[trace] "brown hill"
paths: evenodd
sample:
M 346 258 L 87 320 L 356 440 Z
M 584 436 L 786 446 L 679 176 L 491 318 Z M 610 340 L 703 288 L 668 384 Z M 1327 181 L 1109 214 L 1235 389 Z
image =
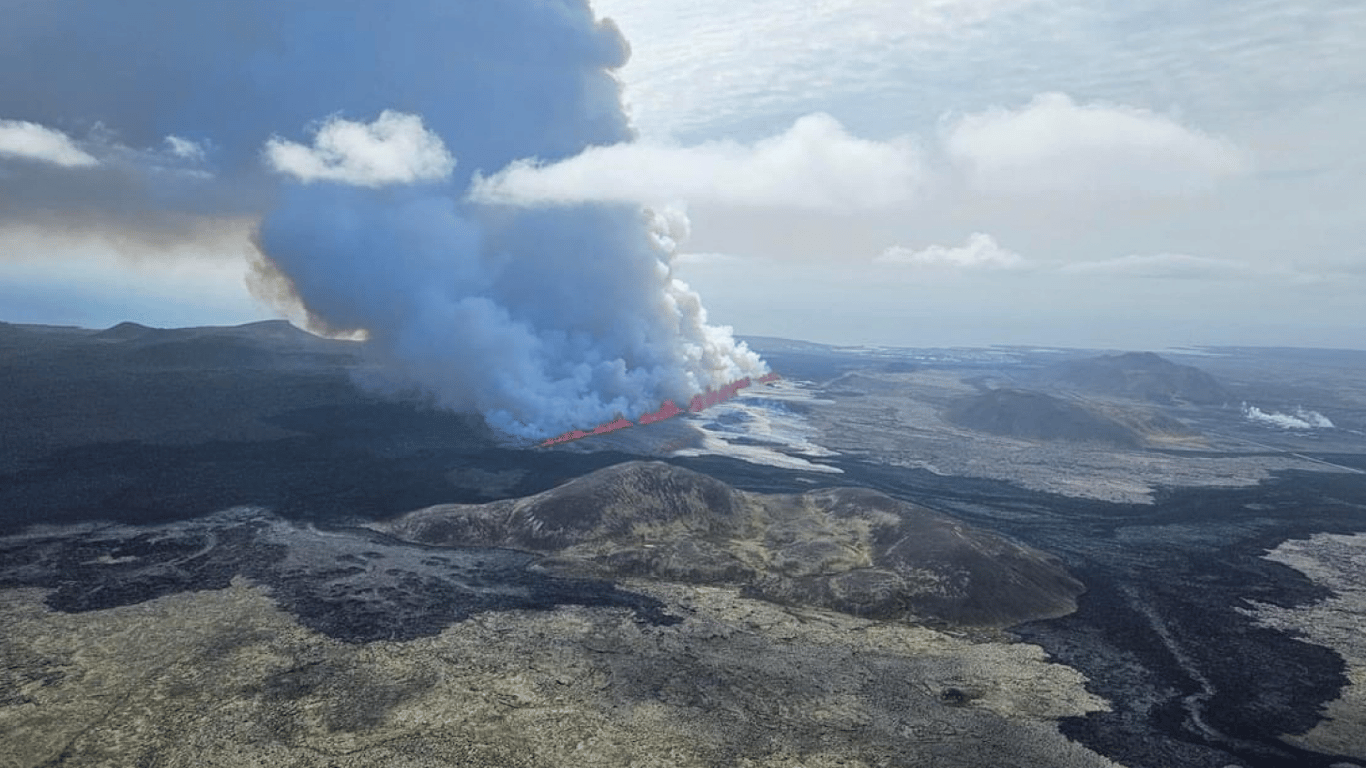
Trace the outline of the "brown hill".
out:
M 413 512 L 372 526 L 405 539 L 429 544 L 502 546 L 548 554 L 559 567 L 601 575 L 650 577 L 681 582 L 735 584 L 753 595 L 785 604 L 818 606 L 875 618 L 940 621 L 966 625 L 1001 626 L 1070 613 L 1083 588 L 1053 557 L 911 503 L 862 488 L 838 488 L 783 495 L 745 493 L 705 475 L 660 462 L 629 462 L 606 468 L 533 496 L 474 505 L 440 505 Z

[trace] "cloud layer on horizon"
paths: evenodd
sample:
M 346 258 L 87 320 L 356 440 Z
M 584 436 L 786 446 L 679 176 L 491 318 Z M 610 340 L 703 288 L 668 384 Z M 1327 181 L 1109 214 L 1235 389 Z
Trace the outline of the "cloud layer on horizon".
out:
M 875 141 L 854 137 L 831 116 L 818 113 L 799 118 L 783 133 L 745 145 L 732 141 L 714 141 L 686 147 L 639 140 L 589 148 L 575 156 L 552 164 L 533 159 L 520 160 L 487 178 L 476 178 L 470 193 L 475 200 L 521 205 L 572 204 L 590 201 L 629 202 L 647 204 L 676 201 L 705 201 L 729 205 L 843 210 L 911 204 L 926 172 L 913 140 Z
M 982 233 L 972 233 L 963 246 L 956 247 L 934 244 L 918 250 L 892 245 L 876 258 L 876 262 L 928 267 L 1010 269 L 1025 266 L 1026 262 L 1019 254 L 1001 247 L 990 235 Z
M 556 163 L 524 158 L 487 177 L 476 176 L 471 188 L 472 199 L 516 205 L 571 204 L 592 201 L 651 203 L 680 200 L 721 205 L 842 211 L 914 206 L 922 195 L 934 194 L 946 186 L 963 185 L 984 193 L 1022 196 L 1129 195 L 1181 196 L 1208 192 L 1221 180 L 1247 172 L 1247 159 L 1231 142 L 1184 125 L 1169 117 L 1122 105 L 1077 103 L 1063 93 L 1044 93 L 1017 109 L 997 107 L 979 113 L 943 116 L 937 136 L 927 140 L 907 134 L 882 141 L 855 137 L 831 115 L 816 113 L 799 118 L 785 132 L 746 145 L 731 141 L 679 146 L 645 140 L 593 147 Z

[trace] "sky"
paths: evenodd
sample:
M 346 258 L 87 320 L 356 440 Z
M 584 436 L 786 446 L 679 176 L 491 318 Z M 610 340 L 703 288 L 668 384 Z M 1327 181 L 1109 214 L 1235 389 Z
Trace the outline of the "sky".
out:
M 1366 4 L 1344 0 L 1214 2 L 1085 0 L 692 0 L 596 0 L 592 12 L 613 22 L 628 49 L 590 61 L 619 82 L 625 129 L 584 129 L 563 147 L 549 140 L 488 152 L 420 106 L 465 100 L 461 77 L 484 77 L 486 68 L 443 79 L 427 71 L 422 99 L 376 89 L 362 104 L 318 102 L 238 135 L 164 117 L 212 112 L 226 74 L 210 67 L 137 88 L 84 89 L 75 77 L 0 55 L 11 74 L 0 83 L 0 320 L 105 326 L 129 319 L 153 325 L 227 324 L 280 316 L 250 285 L 261 231 L 297 248 L 324 234 L 278 212 L 315 209 L 292 200 L 282 176 L 298 187 L 394 188 L 459 179 L 470 204 L 554 218 L 597 204 L 648 209 L 667 245 L 669 269 L 700 296 L 707 322 L 736 332 L 849 345 L 935 346 L 1042 345 L 1119 349 L 1246 345 L 1366 348 L 1366 60 Z M 11 36 L 60 50 L 87 3 L 0 0 Z M 159 2 L 123 4 L 113 23 L 179 40 Z M 382 321 L 342 305 L 333 292 L 313 301 L 349 327 Z M 527 57 L 562 33 L 533 23 L 525 28 Z M 534 98 L 542 84 L 500 80 L 501 100 Z M 391 64 L 357 52 L 338 78 Z M 304 83 L 309 58 L 281 56 L 268 66 L 295 67 Z M 229 18 L 229 38 L 269 20 Z M 306 30 L 309 46 L 326 45 L 331 29 Z M 328 198 L 329 222 L 349 203 Z M 162 76 L 130 64 L 127 78 Z

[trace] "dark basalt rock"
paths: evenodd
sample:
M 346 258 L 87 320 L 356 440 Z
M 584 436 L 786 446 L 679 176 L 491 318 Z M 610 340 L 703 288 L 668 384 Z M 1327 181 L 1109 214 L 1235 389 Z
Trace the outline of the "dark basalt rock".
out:
M 676 623 L 655 599 L 622 590 L 603 580 L 558 576 L 537 568 L 538 556 L 504 549 L 468 548 L 433 550 L 362 529 L 320 530 L 288 522 L 261 510 L 240 509 L 152 528 L 112 525 L 81 531 L 66 529 L 0 538 L 0 587 L 51 587 L 46 603 L 56 611 L 81 612 L 139 603 L 175 593 L 228 588 L 234 577 L 244 577 L 267 587 L 276 601 L 310 628 L 344 641 L 404 640 L 436 634 L 453 623 L 484 611 L 553 608 L 560 605 L 610 606 L 633 610 L 640 621 L 657 624 Z

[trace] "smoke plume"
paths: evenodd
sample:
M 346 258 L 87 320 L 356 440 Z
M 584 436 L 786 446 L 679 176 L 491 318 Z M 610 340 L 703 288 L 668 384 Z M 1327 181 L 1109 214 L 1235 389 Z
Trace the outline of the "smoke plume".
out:
M 1243 403 L 1242 410 L 1244 417 L 1251 422 L 1283 429 L 1307 430 L 1312 429 L 1330 429 L 1334 427 L 1333 422 L 1321 413 L 1298 406 L 1289 413 L 1262 410 L 1258 407 Z
M 472 177 L 492 175 L 516 162 L 551 163 L 632 138 L 612 71 L 626 61 L 629 49 L 611 21 L 596 21 L 585 0 L 373 3 L 243 0 L 18 3 L 1 0 L 0 67 L 8 73 L 0 104 L 6 140 L 0 171 L 32 181 L 26 195 L 0 191 L 0 226 L 42 215 L 74 221 L 93 215 L 130 228 L 157 228 L 167 213 L 231 217 L 256 212 L 263 274 L 277 274 L 321 325 L 367 332 L 370 347 L 402 378 L 425 389 L 443 406 L 477 411 L 504 433 L 533 439 L 655 409 L 663 398 L 678 398 L 766 369 L 723 328 L 708 326 L 699 297 L 671 275 L 672 247 L 685 230 L 679 217 L 608 202 L 530 209 L 474 200 L 467 194 Z

